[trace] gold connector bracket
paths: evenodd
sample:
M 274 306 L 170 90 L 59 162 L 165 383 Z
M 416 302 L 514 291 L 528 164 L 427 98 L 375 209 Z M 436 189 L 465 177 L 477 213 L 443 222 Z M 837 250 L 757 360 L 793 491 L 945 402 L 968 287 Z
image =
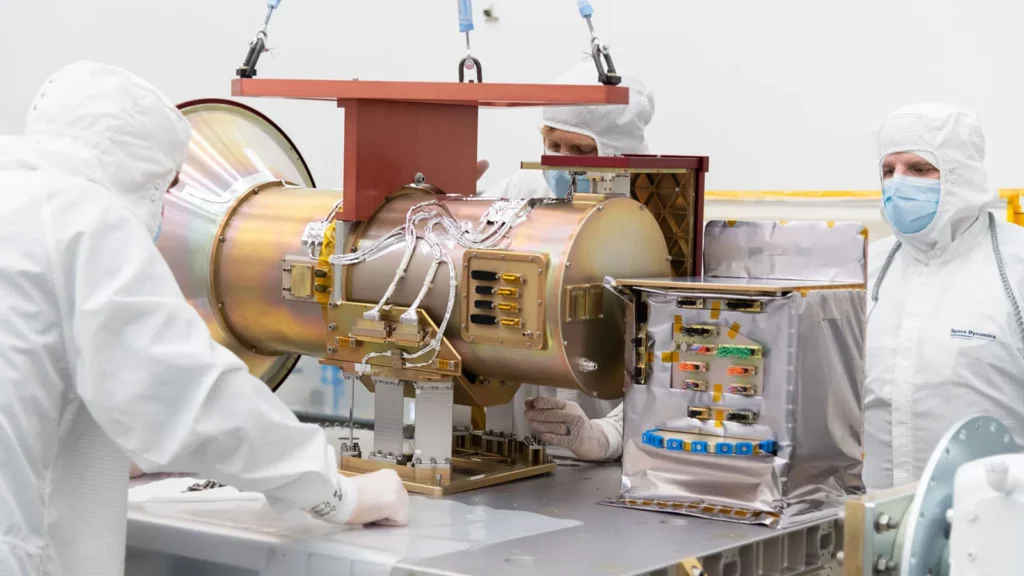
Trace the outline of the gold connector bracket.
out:
M 539 350 L 545 348 L 546 295 L 549 260 L 547 254 L 486 250 L 466 250 L 463 259 L 463 271 L 460 284 L 460 307 L 462 311 L 462 339 L 473 343 Z M 474 308 L 474 301 L 491 300 L 495 310 L 501 311 L 500 317 Z

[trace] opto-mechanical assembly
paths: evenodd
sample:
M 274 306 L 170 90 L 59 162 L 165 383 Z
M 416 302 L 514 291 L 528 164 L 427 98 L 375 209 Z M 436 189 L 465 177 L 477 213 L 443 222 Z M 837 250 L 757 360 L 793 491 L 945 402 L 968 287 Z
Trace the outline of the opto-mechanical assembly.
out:
M 539 441 L 485 430 L 453 429 L 452 404 L 484 407 L 508 404 L 522 382 L 574 389 L 605 399 L 621 397 L 623 313 L 619 299 L 605 297 L 604 277 L 670 276 L 673 265 L 699 267 L 699 205 L 706 157 L 621 157 L 616 168 L 581 166 L 581 170 L 615 170 L 636 184 L 598 195 L 576 195 L 570 200 L 483 200 L 475 197 L 477 112 L 479 106 L 564 105 L 613 105 L 628 102 L 628 90 L 620 87 L 252 79 L 234 79 L 233 95 L 325 100 L 346 109 L 343 190 L 317 189 L 304 160 L 287 136 L 267 118 L 247 106 L 224 100 L 195 101 L 180 106 L 195 131 L 179 185 L 169 195 L 161 247 L 184 291 L 218 339 L 245 360 L 253 373 L 276 389 L 303 353 L 355 376 L 374 393 L 374 450 L 345 445 L 339 466 L 353 475 L 386 467 L 397 469 L 411 490 L 434 494 L 450 493 L 551 471 L 554 467 Z M 403 399 L 416 398 L 414 450 L 403 450 Z M 666 233 L 687 246 L 670 255 Z M 664 208 L 673 196 L 684 208 Z

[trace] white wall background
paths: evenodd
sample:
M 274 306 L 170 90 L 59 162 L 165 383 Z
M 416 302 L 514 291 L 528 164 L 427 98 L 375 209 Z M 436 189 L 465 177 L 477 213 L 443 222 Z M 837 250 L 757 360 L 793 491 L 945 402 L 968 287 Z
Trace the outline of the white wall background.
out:
M 598 28 L 611 45 L 619 68 L 643 78 L 657 94 L 657 113 L 649 134 L 655 152 L 707 154 L 713 159 L 707 186 L 713 189 L 865 189 L 877 186 L 871 131 L 889 110 L 921 100 L 944 101 L 978 110 L 986 124 L 992 186 L 1024 187 L 1024 164 L 1017 162 L 1019 133 L 1024 132 L 1021 68 L 1024 51 L 1015 39 L 1024 16 L 1024 4 L 1013 0 L 876 0 L 831 3 L 818 0 L 593 0 Z M 0 0 L 0 133 L 20 132 L 24 110 L 48 73 L 79 57 L 119 64 L 151 80 L 175 100 L 229 95 L 229 81 L 266 9 L 262 0 L 180 0 L 174 3 L 145 0 Z M 410 80 L 453 80 L 463 43 L 457 31 L 455 0 L 284 0 L 270 27 L 275 57 L 264 56 L 259 72 L 265 77 L 348 78 Z M 571 0 L 476 0 L 475 54 L 482 60 L 488 82 L 549 81 L 574 62 L 587 47 L 588 33 Z M 322 186 L 340 186 L 343 113 L 327 103 L 250 100 L 291 133 Z M 484 183 L 491 183 L 541 152 L 535 128 L 540 113 L 530 110 L 490 110 L 482 113 L 480 155 L 494 164 Z M 501 21 L 487 24 L 478 12 L 493 5 Z

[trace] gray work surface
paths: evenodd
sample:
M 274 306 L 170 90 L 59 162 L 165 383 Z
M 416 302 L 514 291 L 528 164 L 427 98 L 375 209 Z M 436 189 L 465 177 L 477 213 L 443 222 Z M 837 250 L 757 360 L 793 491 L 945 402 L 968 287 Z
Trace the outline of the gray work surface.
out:
M 582 524 L 536 535 L 427 558 L 404 558 L 383 569 L 385 574 L 505 575 L 622 574 L 644 574 L 675 566 L 682 560 L 730 549 L 779 533 L 774 529 L 653 512 L 597 505 L 602 498 L 617 495 L 621 468 L 616 464 L 597 465 L 563 461 L 553 474 L 448 497 L 466 505 L 531 512 L 551 517 L 575 520 Z M 287 554 L 287 544 L 273 543 L 255 530 L 249 539 L 235 534 L 224 538 L 214 537 L 207 531 L 129 510 L 127 574 L 154 574 L 154 558 L 163 557 L 177 568 L 164 567 L 163 573 L 218 574 L 320 574 L 309 561 L 286 571 L 258 568 L 271 557 Z M 361 573 L 353 561 L 349 573 Z M 346 554 L 340 547 L 335 556 Z

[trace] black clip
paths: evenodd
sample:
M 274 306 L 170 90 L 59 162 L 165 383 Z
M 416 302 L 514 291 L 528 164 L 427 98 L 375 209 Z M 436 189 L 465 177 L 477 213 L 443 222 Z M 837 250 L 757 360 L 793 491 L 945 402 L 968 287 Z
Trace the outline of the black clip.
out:
M 611 57 L 610 53 L 601 46 L 599 42 L 595 41 L 592 47 L 592 56 L 597 69 L 599 82 L 604 85 L 613 86 L 618 86 L 621 82 L 621 78 L 617 73 Z M 604 60 L 602 64 L 602 56 Z
M 476 72 L 476 83 L 482 83 L 482 66 L 477 58 L 468 55 L 459 62 L 459 83 L 465 83 L 465 72 L 467 69 L 471 70 L 475 68 Z M 471 78 L 470 83 L 474 82 Z
M 250 43 L 249 50 L 241 67 L 236 70 L 236 73 L 239 78 L 252 78 L 257 75 L 256 66 L 261 55 L 265 50 L 265 40 L 262 32 Z

